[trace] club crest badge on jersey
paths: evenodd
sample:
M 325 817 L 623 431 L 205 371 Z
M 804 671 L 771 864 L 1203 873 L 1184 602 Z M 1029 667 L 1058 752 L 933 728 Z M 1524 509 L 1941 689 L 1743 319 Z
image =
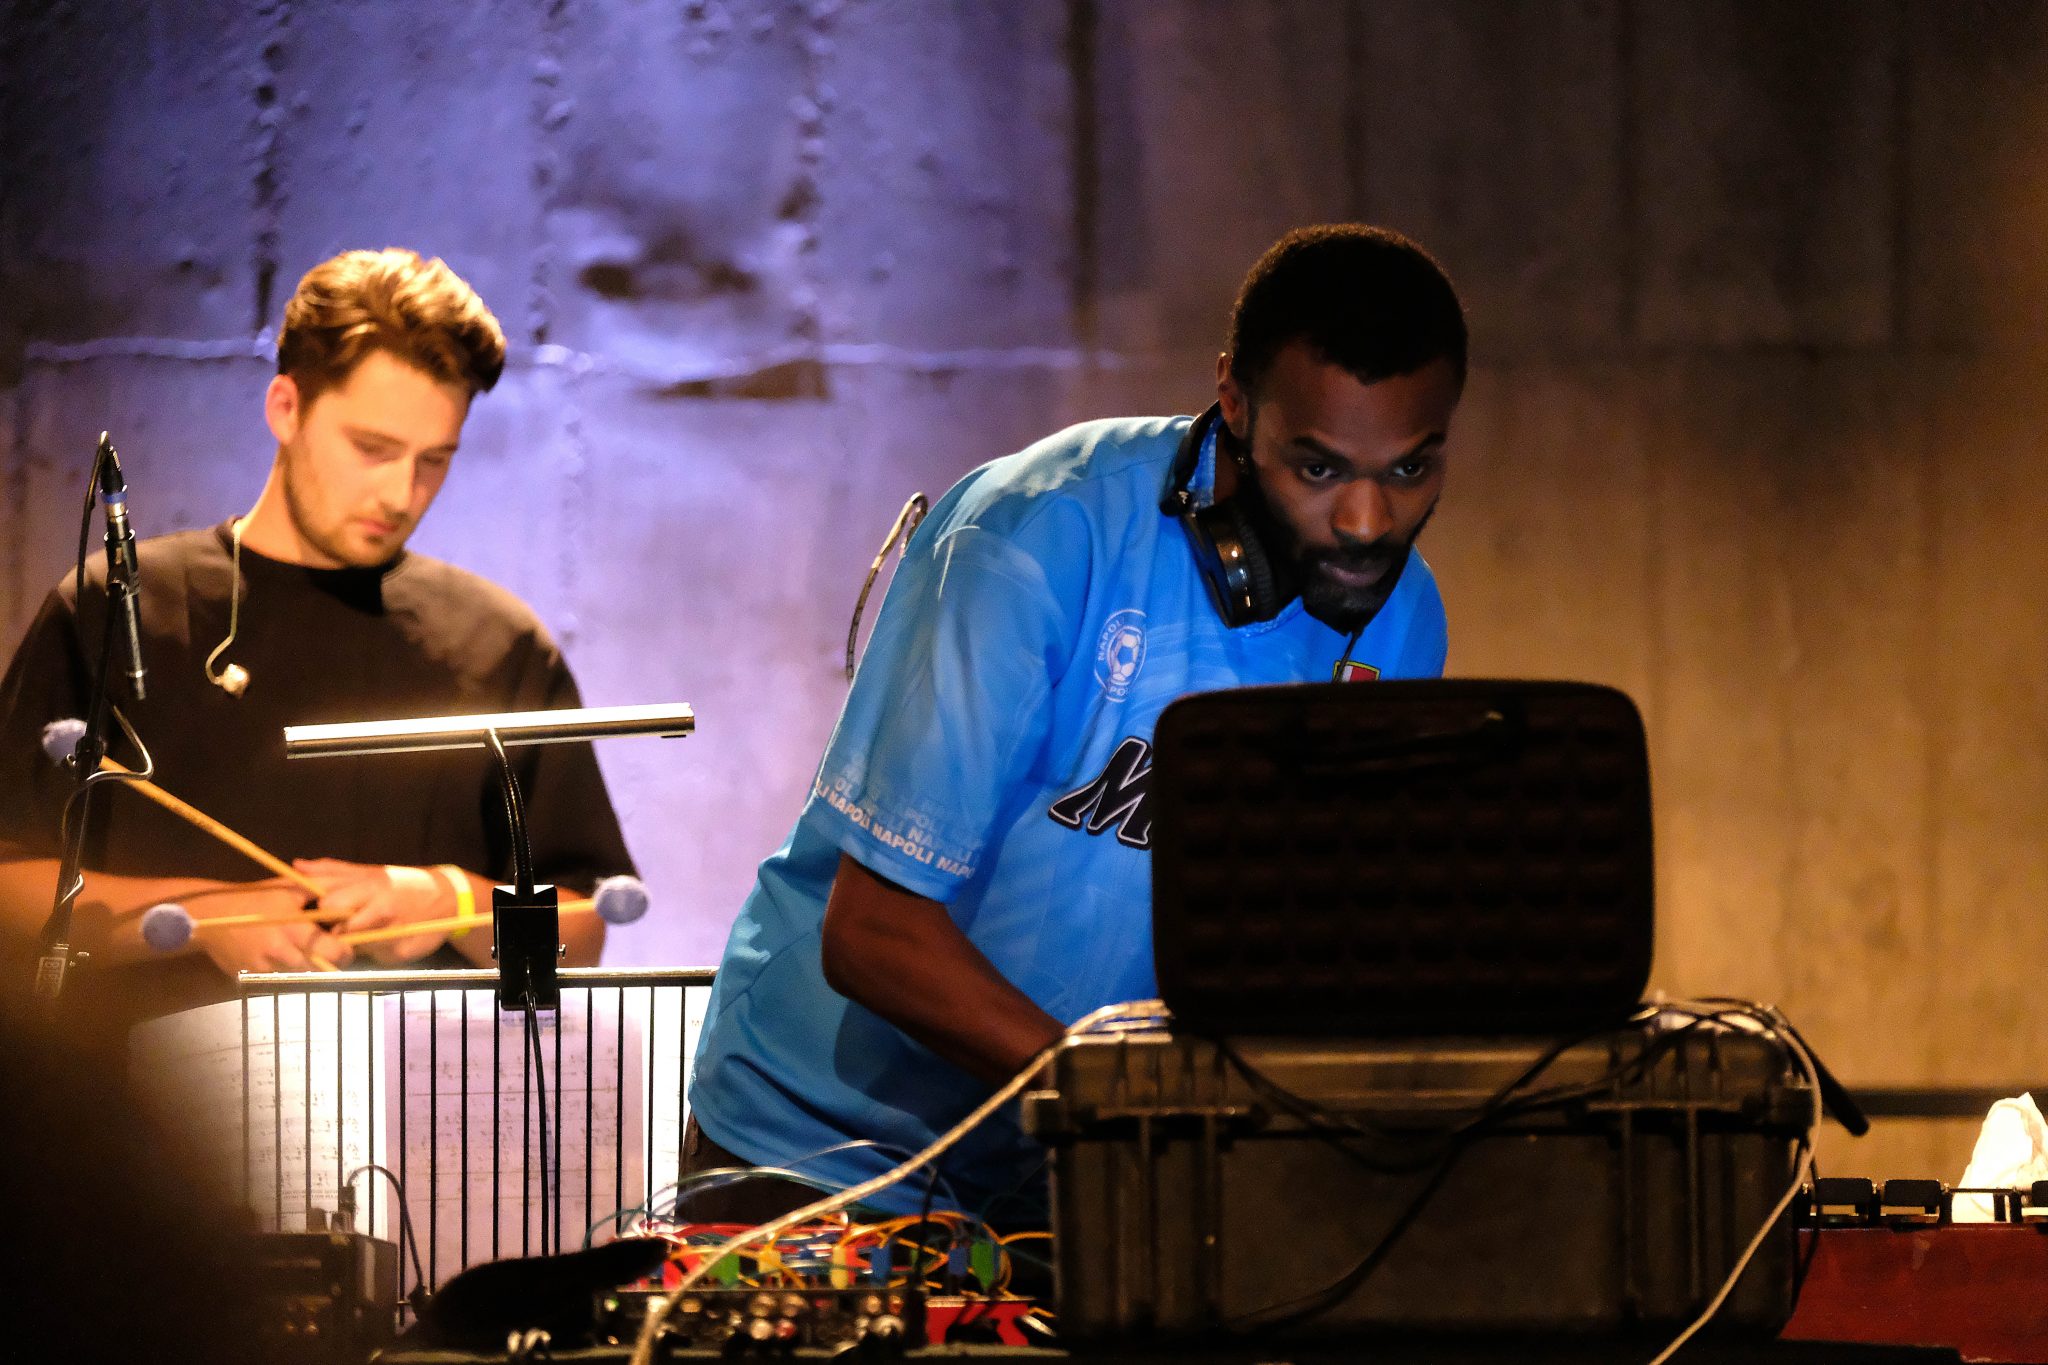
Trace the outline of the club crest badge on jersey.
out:
M 1366 682 L 1379 680 L 1380 670 L 1375 666 L 1347 659 L 1339 662 L 1333 670 L 1332 680 L 1336 682 Z
M 1144 662 L 1146 651 L 1144 623 L 1145 612 L 1135 609 L 1125 609 L 1110 615 L 1099 634 L 1095 676 L 1111 700 L 1123 700 Z

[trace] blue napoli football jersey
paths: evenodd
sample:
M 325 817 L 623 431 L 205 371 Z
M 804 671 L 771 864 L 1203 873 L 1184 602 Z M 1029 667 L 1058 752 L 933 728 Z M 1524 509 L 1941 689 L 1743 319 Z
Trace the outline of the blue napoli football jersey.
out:
M 957 925 L 997 969 L 1055 1018 L 1070 1022 L 1104 1004 L 1153 997 L 1147 785 L 1154 723 L 1170 701 L 1189 693 L 1268 683 L 1329 680 L 1348 637 L 1308 616 L 1298 599 L 1270 622 L 1229 629 L 1210 602 L 1183 526 L 1158 508 L 1190 417 L 1083 423 L 972 472 L 945 495 L 916 532 L 878 614 L 870 643 L 804 807 L 787 842 L 763 863 L 724 952 L 696 1061 L 692 1109 L 711 1139 L 756 1163 L 779 1165 L 861 1138 L 907 1153 L 925 1146 L 987 1096 L 987 1087 L 832 990 L 823 979 L 820 940 L 825 901 L 842 851 L 895 884 L 946 905 Z M 1446 620 L 1432 573 L 1418 552 L 1348 656 L 1354 677 L 1439 677 L 1446 657 Z M 1042 1155 L 1001 1115 L 948 1156 L 944 1177 L 970 1211 L 1028 1178 Z M 848 1185 L 893 1166 L 896 1155 L 862 1145 L 802 1163 L 805 1173 Z M 1201 502 L 1214 490 L 1214 434 L 1208 437 L 1191 485 Z M 914 1210 L 922 1183 L 877 1202 Z

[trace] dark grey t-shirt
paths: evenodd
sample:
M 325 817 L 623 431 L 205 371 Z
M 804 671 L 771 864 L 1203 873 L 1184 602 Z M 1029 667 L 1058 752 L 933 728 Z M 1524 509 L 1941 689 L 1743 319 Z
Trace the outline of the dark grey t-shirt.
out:
M 142 541 L 142 643 L 149 696 L 137 702 L 117 670 L 111 692 L 156 759 L 156 783 L 282 858 L 323 857 L 406 865 L 452 864 L 505 881 L 513 874 L 505 811 L 489 755 L 473 751 L 286 761 L 281 732 L 289 724 L 578 706 L 578 691 L 557 647 L 532 612 L 512 594 L 452 565 L 412 552 L 376 569 L 312 569 L 241 551 L 242 604 L 238 637 L 220 661 L 240 663 L 252 679 L 239 699 L 206 681 L 202 661 L 228 631 L 231 573 L 228 528 L 224 525 Z M 42 754 L 39 732 L 50 719 L 82 715 L 104 619 L 103 568 L 95 562 L 78 611 L 70 575 L 50 593 L 0 683 L 0 842 L 33 856 L 54 856 L 68 777 Z M 581 891 L 633 867 L 590 746 L 548 745 L 514 750 L 538 879 Z M 266 870 L 133 792 L 114 788 L 96 797 L 87 867 L 111 873 L 261 880 Z M 227 997 L 234 987 L 202 954 L 98 972 L 104 987 L 151 996 L 146 1014 Z M 139 760 L 118 737 L 111 756 L 133 767 Z

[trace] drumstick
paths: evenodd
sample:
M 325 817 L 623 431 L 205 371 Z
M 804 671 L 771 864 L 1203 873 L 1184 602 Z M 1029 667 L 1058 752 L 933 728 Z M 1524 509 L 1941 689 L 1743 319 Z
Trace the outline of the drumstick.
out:
M 222 823 L 145 779 L 135 778 L 126 784 L 174 814 L 317 898 L 323 893 L 323 888 L 313 880 Z M 103 771 L 133 776 L 131 771 L 110 757 L 103 757 L 100 766 Z

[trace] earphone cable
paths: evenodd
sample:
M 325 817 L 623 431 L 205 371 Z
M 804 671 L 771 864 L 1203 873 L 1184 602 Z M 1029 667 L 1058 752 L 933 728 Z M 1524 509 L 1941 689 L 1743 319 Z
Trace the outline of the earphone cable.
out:
M 909 541 L 929 509 L 927 497 L 921 491 L 913 493 L 903 506 L 873 561 L 860 590 L 853 612 L 846 640 L 844 670 L 847 681 L 851 683 L 857 671 L 857 644 L 861 622 L 868 599 L 891 549 L 898 549 L 899 561 L 907 555 Z
M 1347 663 L 1351 662 L 1351 654 L 1366 627 L 1362 624 L 1352 631 L 1332 668 L 1331 682 L 1344 682 L 1344 670 Z
M 208 680 L 218 686 L 225 686 L 226 673 L 215 674 L 215 664 L 236 638 L 239 623 L 240 577 L 240 555 L 243 530 L 248 519 L 245 515 L 231 523 L 231 563 L 230 618 L 227 635 L 216 645 L 206 658 L 203 667 Z

